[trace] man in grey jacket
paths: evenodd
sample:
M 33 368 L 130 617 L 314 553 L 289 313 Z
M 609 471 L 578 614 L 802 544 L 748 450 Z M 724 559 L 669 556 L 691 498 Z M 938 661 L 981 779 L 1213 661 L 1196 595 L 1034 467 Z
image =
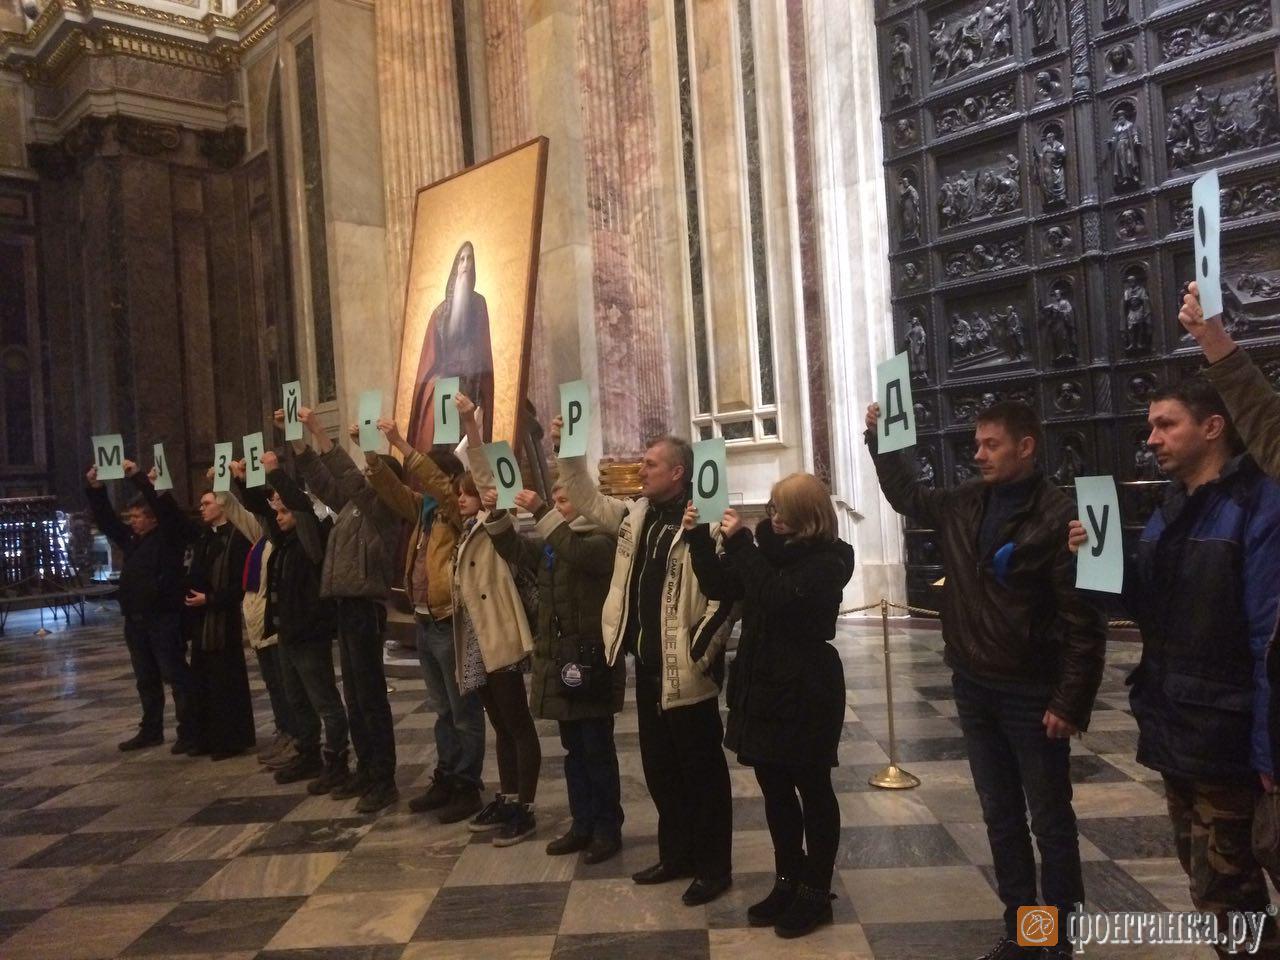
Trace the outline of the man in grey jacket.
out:
M 392 585 L 394 555 L 400 520 L 382 503 L 350 456 L 329 438 L 312 410 L 303 407 L 298 414 L 312 436 L 313 449 L 304 441 L 293 441 L 300 473 L 310 491 L 337 516 L 328 538 L 321 575 L 321 597 L 330 600 L 337 637 L 351 740 L 357 756 L 357 767 L 346 783 L 330 793 L 335 799 L 359 796 L 358 811 L 372 812 L 393 804 L 399 797 L 394 778 L 396 762 L 393 722 L 387 694 L 383 660 L 382 640 L 386 619 L 385 599 Z M 391 469 L 399 471 L 399 464 L 389 457 Z M 283 411 L 276 411 L 276 422 L 283 423 Z

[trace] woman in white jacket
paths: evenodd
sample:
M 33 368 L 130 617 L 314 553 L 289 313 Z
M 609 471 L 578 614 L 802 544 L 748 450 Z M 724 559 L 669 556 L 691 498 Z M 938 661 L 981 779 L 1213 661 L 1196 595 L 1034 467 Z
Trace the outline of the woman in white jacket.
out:
M 284 766 L 295 756 L 292 717 L 286 694 L 276 635 L 266 632 L 264 625 L 268 587 L 267 572 L 272 546 L 256 517 L 243 506 L 237 498 L 226 493 L 216 493 L 216 498 L 228 520 L 252 544 L 243 574 L 244 590 L 242 605 L 245 638 L 254 651 L 268 694 L 275 727 L 275 734 L 271 742 L 259 750 L 258 759 L 273 768 Z M 244 463 L 236 460 L 231 466 L 232 475 L 239 484 L 244 481 Z

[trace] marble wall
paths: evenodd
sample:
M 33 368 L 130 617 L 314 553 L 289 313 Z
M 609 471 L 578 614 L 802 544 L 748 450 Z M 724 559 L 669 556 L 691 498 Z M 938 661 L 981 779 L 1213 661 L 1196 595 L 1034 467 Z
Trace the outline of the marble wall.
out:
M 830 412 L 831 484 L 839 506 L 842 530 L 858 552 L 858 571 L 850 594 L 854 602 L 871 602 L 882 596 L 905 603 L 905 577 L 902 520 L 880 496 L 873 465 L 865 452 L 861 426 L 866 406 L 874 396 L 875 363 L 893 353 L 887 265 L 888 225 L 881 166 L 883 151 L 880 135 L 878 78 L 871 3 L 850 4 L 839 0 L 805 0 L 804 9 L 807 36 L 814 187 L 828 373 L 827 408 Z
M 387 264 L 387 199 L 384 186 L 374 6 L 366 0 L 310 0 L 291 6 L 278 25 L 281 42 L 285 215 L 289 236 L 297 358 L 305 398 L 314 404 L 332 433 L 354 421 L 358 394 L 371 388 L 384 390 L 384 413 L 389 413 L 399 346 L 398 323 L 393 323 Z M 334 372 L 332 398 L 323 397 L 326 326 L 331 330 Z M 319 199 L 324 203 L 321 222 L 314 223 Z
M 275 352 L 269 327 L 244 281 L 251 248 L 245 228 L 248 218 L 241 182 L 252 168 L 231 169 L 209 161 L 200 132 L 176 128 L 140 130 L 137 122 L 118 117 L 75 129 L 71 138 L 80 148 L 72 155 L 66 143 L 38 152 L 43 313 L 50 368 L 61 387 L 50 394 L 50 419 L 57 441 L 51 466 L 53 490 L 71 502 L 78 501 L 91 433 L 121 432 L 129 454 L 149 464 L 151 443 L 164 442 L 179 497 L 187 498 L 200 488 L 216 440 L 236 439 L 261 427 L 270 402 L 263 357 Z
M 541 134 L 551 140 L 529 393 L 546 421 L 556 411 L 558 383 L 583 377 L 593 384 L 601 412 L 595 455 L 634 459 L 654 432 L 726 432 L 734 498 L 759 506 L 778 476 L 804 468 L 829 477 L 860 567 L 849 598 L 902 597 L 901 523 L 880 499 L 858 429 L 878 358 L 890 352 L 876 62 L 869 5 L 825 0 L 461 0 L 424 4 L 401 0 L 295 0 L 285 3 L 235 75 L 115 57 L 77 61 L 54 86 L 28 89 L 35 140 L 51 144 L 56 123 L 80 131 L 72 150 L 43 154 L 44 255 L 57 285 L 49 293 L 50 330 L 65 336 L 51 350 L 80 376 L 73 396 L 54 400 L 55 415 L 79 437 L 116 422 L 139 437 L 158 431 L 183 437 L 177 463 L 194 478 L 222 435 L 261 419 L 286 373 L 300 375 L 334 431 L 350 420 L 360 390 L 391 386 L 398 357 L 413 196 L 419 187 L 461 169 L 469 145 L 477 162 Z M 145 135 L 74 119 L 116 89 L 138 98 L 163 146 L 177 130 L 177 144 L 148 155 Z M 228 170 L 198 130 L 247 126 Z M 146 398 L 168 391 L 182 401 L 152 409 Z M 182 358 L 178 364 L 147 365 L 156 353 Z M 120 256 L 85 257 L 80 250 L 120 250 Z M 76 483 L 74 470 L 59 465 L 60 484 Z M 14 104 L 0 82 L 0 116 Z

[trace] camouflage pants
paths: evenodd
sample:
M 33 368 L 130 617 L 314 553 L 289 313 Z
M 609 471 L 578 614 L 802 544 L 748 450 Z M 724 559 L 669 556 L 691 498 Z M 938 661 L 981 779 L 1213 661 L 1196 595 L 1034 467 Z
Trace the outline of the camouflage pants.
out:
M 1252 850 L 1252 832 L 1255 808 L 1261 793 L 1260 786 L 1224 785 L 1205 783 L 1165 775 L 1164 781 L 1167 804 L 1173 827 L 1178 858 L 1189 880 L 1191 898 L 1197 910 L 1216 913 L 1222 931 L 1227 929 L 1227 913 L 1231 911 L 1263 911 L 1271 901 L 1266 876 Z M 1268 930 L 1261 949 L 1255 956 L 1280 959 L 1280 946 L 1273 923 L 1268 920 Z

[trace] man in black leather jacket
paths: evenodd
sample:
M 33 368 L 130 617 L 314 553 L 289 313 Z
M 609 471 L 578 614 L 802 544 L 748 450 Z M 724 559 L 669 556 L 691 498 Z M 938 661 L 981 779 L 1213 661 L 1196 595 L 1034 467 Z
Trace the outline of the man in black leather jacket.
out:
M 977 415 L 975 460 L 982 479 L 945 491 L 920 484 L 903 453 L 875 455 L 879 406 L 868 407 L 866 435 L 883 493 L 894 509 L 935 530 L 947 573 L 941 608 L 945 662 L 951 667 L 957 710 L 991 845 L 999 895 L 1005 906 L 1006 935 L 983 960 L 1059 956 L 1017 946 L 1017 908 L 1042 902 L 1058 908 L 1060 928 L 1065 930 L 1067 915 L 1084 896 L 1069 767 L 1069 737 L 1086 729 L 1102 674 L 1106 637 L 1104 618 L 1074 586 L 1075 565 L 1062 534 L 1076 514 L 1074 503 L 1047 479 L 1035 463 L 1043 434 L 1037 415 L 1024 404 L 1001 401 Z M 1038 900 L 1031 832 L 1035 834 L 1042 862 Z

